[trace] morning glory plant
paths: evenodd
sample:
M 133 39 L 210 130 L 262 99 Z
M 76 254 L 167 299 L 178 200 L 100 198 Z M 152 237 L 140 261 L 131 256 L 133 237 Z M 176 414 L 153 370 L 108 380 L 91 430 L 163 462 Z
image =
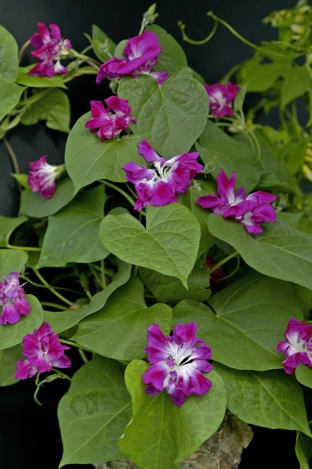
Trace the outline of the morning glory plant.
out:
M 19 386 L 18 381 L 30 380 L 37 404 L 47 385 L 56 387 L 59 378 L 68 385 L 57 409 L 63 452 L 59 467 L 75 464 L 92 464 L 97 467 L 128 458 L 140 469 L 172 469 L 180 466 L 212 437 L 220 441 L 229 416 L 251 425 L 293 432 L 299 466 L 308 469 L 312 446 L 311 424 L 312 354 L 312 249 L 312 201 L 309 183 L 312 179 L 311 45 L 312 9 L 304 0 L 292 9 L 271 13 L 266 19 L 279 33 L 276 41 L 259 45 L 250 43 L 222 19 L 208 11 L 214 25 L 207 38 L 213 48 L 214 34 L 218 27 L 227 28 L 237 40 L 245 41 L 254 53 L 214 84 L 190 67 L 180 42 L 197 43 L 186 35 L 186 26 L 180 22 L 181 42 L 156 23 L 156 4 L 144 13 L 141 28 L 129 37 L 110 38 L 96 25 L 81 53 L 58 25 L 38 23 L 38 28 L 19 51 L 14 37 L 2 26 L 3 48 L 12 61 L 0 63 L 5 75 L 0 81 L 8 92 L 0 107 L 0 137 L 12 160 L 12 172 L 20 191 L 19 212 L 13 217 L 0 216 L 0 350 L 9 366 L 0 370 L 4 385 Z M 29 155 L 29 173 L 21 175 L 10 131 L 37 122 L 38 113 L 52 131 L 68 133 L 63 166 L 49 165 L 47 155 Z M 67 84 L 83 75 L 98 86 L 88 111 L 70 127 L 70 102 L 66 92 Z M 278 110 L 279 120 L 275 127 L 258 123 L 259 112 L 264 116 L 272 109 Z M 29 46 L 34 47 L 27 68 L 18 63 Z M 244 97 L 252 91 L 255 104 L 248 109 Z M 103 100 L 104 83 L 109 85 L 110 95 Z M 59 104 L 50 120 L 51 103 Z M 296 108 L 306 107 L 307 113 L 301 117 Z

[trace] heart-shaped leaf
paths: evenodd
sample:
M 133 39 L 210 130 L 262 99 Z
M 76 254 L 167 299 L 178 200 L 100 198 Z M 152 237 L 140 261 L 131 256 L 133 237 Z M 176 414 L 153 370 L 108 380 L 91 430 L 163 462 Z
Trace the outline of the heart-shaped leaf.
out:
M 8 277 L 11 272 L 21 272 L 21 271 L 27 262 L 28 256 L 26 252 L 22 250 L 4 249 L 0 249 L 0 281 L 2 281 L 1 277 L 4 276 Z
M 107 249 L 121 259 L 132 264 L 150 268 L 163 274 L 179 278 L 187 289 L 187 279 L 194 265 L 199 245 L 200 233 L 199 223 L 191 212 L 185 206 L 175 203 L 160 207 L 150 207 L 147 213 L 146 230 L 140 222 L 129 214 L 109 215 L 103 220 L 100 230 L 100 237 Z

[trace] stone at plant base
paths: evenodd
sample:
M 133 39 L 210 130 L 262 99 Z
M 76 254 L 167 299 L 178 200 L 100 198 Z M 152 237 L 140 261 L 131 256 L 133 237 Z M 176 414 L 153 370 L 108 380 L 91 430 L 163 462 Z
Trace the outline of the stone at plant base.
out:
M 202 444 L 195 453 L 182 463 L 182 469 L 237 469 L 241 460 L 242 452 L 249 444 L 253 436 L 253 433 L 249 425 L 239 419 L 234 415 L 227 411 L 224 421 L 216 433 Z M 95 469 L 138 469 L 129 458 L 118 461 L 112 461 L 107 463 L 95 465 Z

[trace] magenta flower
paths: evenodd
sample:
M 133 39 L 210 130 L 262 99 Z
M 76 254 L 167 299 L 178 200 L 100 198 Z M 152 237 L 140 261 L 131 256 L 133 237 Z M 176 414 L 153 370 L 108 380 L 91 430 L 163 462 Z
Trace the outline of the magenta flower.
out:
M 140 74 L 147 74 L 153 76 L 160 85 L 168 76 L 168 73 L 162 72 L 151 72 L 151 69 L 158 59 L 158 55 L 161 51 L 161 47 L 158 42 L 158 38 L 156 34 L 150 31 L 145 31 L 145 32 L 133 38 L 130 38 L 123 51 L 124 58 L 119 58 L 113 57 L 103 64 L 100 67 L 96 80 L 97 83 L 101 83 L 102 79 L 107 78 L 111 79 L 116 78 L 120 78 L 124 75 L 129 75 L 132 77 L 136 77 Z
M 0 324 L 4 325 L 8 323 L 13 324 L 20 320 L 21 315 L 28 315 L 31 309 L 30 305 L 25 297 L 25 293 L 22 285 L 19 284 L 19 276 L 20 274 L 16 272 L 11 272 L 9 278 L 3 277 L 4 281 L 0 283 L 0 305 L 2 308 L 0 315 Z
M 312 368 L 312 340 L 311 336 L 312 332 L 312 324 L 307 324 L 303 321 L 299 321 L 294 318 L 291 318 L 284 334 L 287 340 L 281 341 L 277 346 L 277 350 L 285 355 L 286 359 L 283 362 L 285 372 L 292 375 L 299 364 L 304 364 L 311 368 Z
M 51 326 L 44 322 L 37 331 L 35 329 L 33 334 L 28 334 L 24 336 L 23 353 L 28 359 L 16 362 L 18 368 L 14 375 L 16 379 L 24 379 L 33 377 L 37 373 L 49 372 L 54 367 L 63 368 L 67 368 L 71 366 L 71 363 L 68 357 L 63 352 L 71 347 L 61 345 L 58 336 L 51 330 Z
M 140 166 L 131 161 L 121 168 L 126 172 L 126 179 L 130 182 L 134 184 L 138 198 L 134 208 L 140 210 L 147 205 L 161 206 L 177 201 L 178 194 L 184 193 L 190 185 L 191 181 L 204 167 L 195 160 L 199 157 L 199 152 L 181 154 L 168 160 L 159 156 L 144 138 L 139 145 L 139 152 L 147 162 L 152 163 L 155 169 L 149 169 L 145 166 Z
M 175 327 L 172 335 L 164 336 L 157 324 L 151 325 L 148 329 L 148 346 L 144 349 L 148 356 L 148 361 L 153 364 L 146 371 L 142 377 L 143 381 L 147 386 L 145 393 L 154 396 L 164 390 L 171 395 L 171 400 L 180 407 L 185 402 L 185 398 L 193 394 L 202 395 L 208 392 L 212 384 L 202 373 L 211 371 L 212 366 L 208 361 L 211 357 L 211 348 L 205 344 L 203 340 L 199 339 L 195 336 L 197 328 L 195 323 L 191 322 L 182 326 L 181 322 Z
M 123 130 L 128 130 L 130 122 L 134 124 L 137 122 L 131 117 L 131 108 L 128 104 L 128 101 L 117 97 L 118 96 L 111 96 L 104 101 L 108 107 L 107 108 L 99 101 L 91 101 L 91 113 L 92 117 L 85 125 L 86 128 L 90 128 L 91 133 L 94 130 L 99 129 L 96 135 L 102 140 L 114 138 Z M 110 113 L 114 110 L 115 114 Z
M 228 81 L 225 85 L 218 83 L 211 85 L 206 84 L 204 86 L 206 90 L 209 97 L 209 109 L 212 111 L 212 115 L 218 117 L 233 115 L 232 102 L 240 89 L 240 87 Z
M 33 162 L 29 162 L 30 170 L 28 177 L 27 182 L 31 187 L 32 192 L 40 191 L 40 196 L 46 198 L 51 198 L 56 190 L 56 186 L 55 182 L 63 171 L 65 167 L 61 166 L 55 166 L 47 164 L 47 156 L 43 156 L 37 161 Z
M 260 225 L 264 222 L 274 222 L 277 218 L 274 210 L 270 203 L 276 199 L 276 196 L 266 192 L 258 191 L 245 196 L 243 187 L 239 188 L 235 194 L 234 188 L 237 174 L 233 172 L 232 177 L 228 179 L 223 169 L 222 169 L 216 179 L 218 190 L 218 195 L 210 194 L 200 197 L 196 202 L 204 208 L 211 209 L 215 214 L 219 214 L 226 218 L 232 218 L 243 224 L 249 233 L 258 234 L 262 232 Z
M 70 40 L 66 39 L 65 40 L 61 37 L 59 25 L 54 24 L 50 24 L 51 33 L 43 23 L 38 23 L 39 33 L 35 33 L 31 36 L 30 41 L 37 50 L 31 52 L 32 55 L 41 61 L 41 62 L 29 71 L 29 74 L 35 76 L 43 76 L 52 77 L 58 74 L 63 74 L 67 72 L 67 69 L 61 65 L 60 60 L 67 57 L 72 46 Z

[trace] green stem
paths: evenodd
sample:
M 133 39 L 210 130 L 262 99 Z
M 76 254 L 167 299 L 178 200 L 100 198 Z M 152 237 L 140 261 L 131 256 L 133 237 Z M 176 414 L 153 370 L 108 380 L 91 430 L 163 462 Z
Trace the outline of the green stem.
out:
M 52 307 L 56 309 L 59 309 L 63 311 L 68 311 L 68 308 L 63 306 L 64 305 L 60 305 L 56 303 L 41 301 L 41 305 L 44 306 Z
M 11 249 L 19 250 L 30 251 L 41 252 L 41 248 L 37 247 L 18 246 L 13 245 L 9 244 L 8 244 L 4 247 Z
M 212 274 L 213 272 L 226 263 L 233 258 L 239 255 L 240 254 L 236 251 L 234 251 L 234 252 L 219 262 L 217 264 L 207 271 L 208 276 Z
M 81 357 L 84 362 L 84 363 L 88 363 L 89 361 L 84 352 L 80 347 L 78 350 L 78 351 Z
M 240 266 L 240 256 L 238 256 L 237 259 L 237 263 L 236 267 L 233 272 L 232 272 L 228 275 L 224 277 L 220 278 L 220 281 L 224 281 L 224 280 L 229 278 L 235 274 L 238 270 Z
M 60 378 L 70 380 L 68 381 L 72 381 L 72 378 L 67 375 L 64 373 L 55 368 L 52 368 L 51 371 L 53 371 L 58 374 Z
M 106 287 L 105 269 L 105 263 L 104 259 L 101 259 L 101 272 L 102 284 L 102 288 L 105 289 Z
M 186 35 L 185 30 L 186 25 L 181 21 L 178 21 L 178 27 L 180 28 L 182 36 L 183 41 L 185 41 L 191 44 L 196 45 L 202 45 L 210 41 L 214 35 L 217 29 L 218 23 L 214 18 L 214 24 L 212 30 L 208 36 L 205 39 L 197 41 L 191 39 Z
M 62 295 L 59 293 L 50 285 L 48 283 L 42 276 L 37 269 L 34 268 L 33 270 L 36 275 L 41 281 L 51 292 L 65 303 L 69 305 L 70 306 L 72 306 L 73 303 L 67 299 Z
M 129 203 L 134 207 L 135 206 L 135 202 L 127 193 L 117 186 L 105 180 L 99 180 L 97 181 L 107 186 L 112 188 L 124 196 Z M 145 216 L 146 216 L 145 212 L 141 211 L 138 212 Z
M 64 344 L 66 344 L 77 348 L 88 352 L 94 353 L 93 351 L 87 348 L 83 347 L 82 347 L 76 343 L 72 341 L 64 339 L 60 337 L 59 336 L 59 341 Z

